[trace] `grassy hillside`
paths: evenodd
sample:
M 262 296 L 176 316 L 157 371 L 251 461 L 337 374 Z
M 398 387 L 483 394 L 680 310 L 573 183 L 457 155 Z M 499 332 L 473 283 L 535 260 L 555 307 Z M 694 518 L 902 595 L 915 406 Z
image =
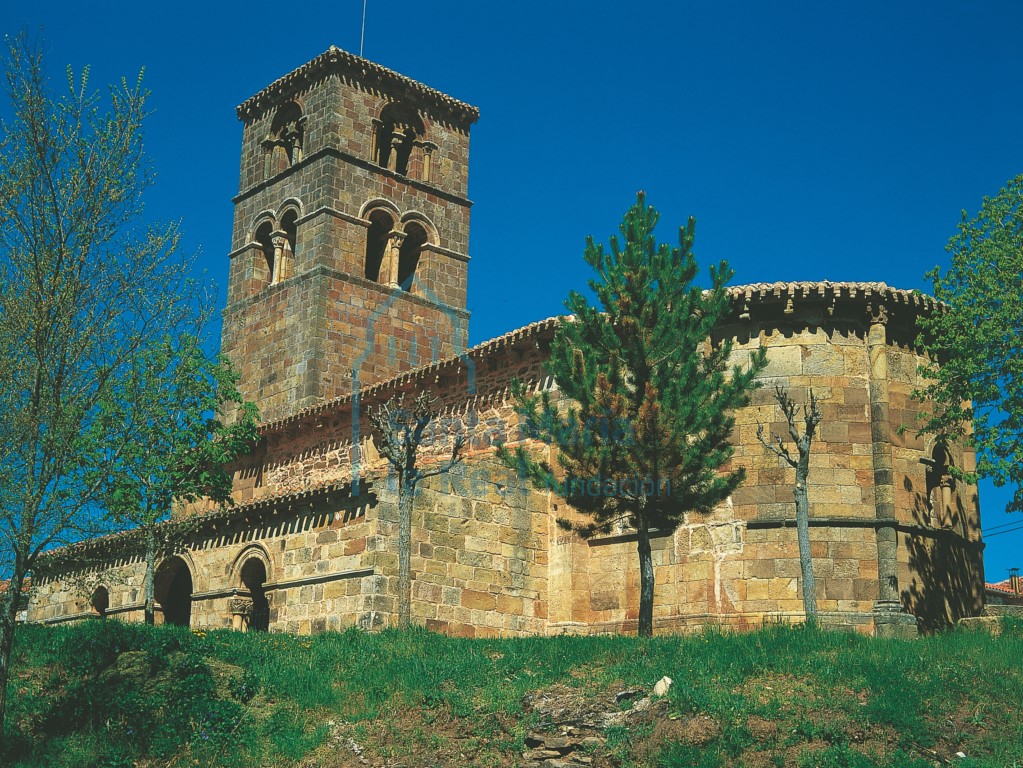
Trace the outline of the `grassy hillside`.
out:
M 1023 635 L 1012 626 L 998 639 L 976 632 L 958 632 L 912 641 L 873 640 L 852 635 L 780 628 L 749 634 L 653 638 L 595 637 L 481 641 L 453 639 L 424 632 L 368 634 L 357 631 L 304 638 L 280 635 L 201 632 L 96 621 L 63 628 L 22 627 L 18 633 L 8 721 L 0 764 L 15 766 L 434 766 L 590 765 L 595 766 L 915 766 L 1023 766 Z M 674 679 L 666 697 L 651 697 L 651 688 L 663 675 Z

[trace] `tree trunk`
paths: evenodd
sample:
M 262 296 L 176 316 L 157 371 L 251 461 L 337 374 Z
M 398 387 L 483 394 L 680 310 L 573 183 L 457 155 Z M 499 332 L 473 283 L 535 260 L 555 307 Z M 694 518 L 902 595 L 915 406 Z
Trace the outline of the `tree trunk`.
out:
M 2 736 L 5 722 L 7 689 L 10 676 L 10 662 L 12 653 L 16 623 L 22 589 L 26 571 L 20 552 L 16 556 L 14 568 L 6 593 L 0 601 L 0 745 L 2 745 Z
M 144 585 L 144 610 L 145 624 L 151 626 L 155 625 L 155 567 L 156 541 L 155 532 L 150 528 L 146 529 L 146 567 Z
M 404 478 L 399 477 L 398 526 L 398 628 L 407 629 L 411 624 L 411 523 L 412 509 L 415 492 L 415 484 L 406 482 Z
M 796 509 L 797 536 L 802 576 L 802 593 L 807 625 L 815 625 L 817 621 L 817 607 L 815 593 L 815 581 L 813 572 L 809 534 L 809 511 L 807 487 L 808 467 L 808 460 L 801 460 L 796 469 L 796 480 L 794 490 Z
M 640 569 L 640 601 L 638 631 L 638 635 L 642 637 L 650 637 L 653 633 L 654 572 L 653 568 L 649 532 L 644 521 L 639 524 L 637 541 Z

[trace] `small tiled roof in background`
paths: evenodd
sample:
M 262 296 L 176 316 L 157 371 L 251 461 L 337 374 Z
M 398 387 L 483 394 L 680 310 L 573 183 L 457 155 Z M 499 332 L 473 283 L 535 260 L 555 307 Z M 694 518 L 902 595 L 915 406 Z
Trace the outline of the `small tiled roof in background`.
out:
M 994 583 L 985 583 L 985 589 L 1009 595 L 1019 595 L 1020 593 L 1015 592 L 1012 587 L 1012 579 L 1006 579 L 1006 580 Z

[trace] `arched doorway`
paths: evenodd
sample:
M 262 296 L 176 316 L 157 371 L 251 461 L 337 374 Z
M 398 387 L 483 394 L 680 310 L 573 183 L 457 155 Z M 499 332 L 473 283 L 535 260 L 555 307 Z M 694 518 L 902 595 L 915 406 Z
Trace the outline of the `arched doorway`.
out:
M 187 565 L 180 557 L 171 557 L 164 561 L 157 570 L 155 578 L 155 597 L 163 612 L 163 623 L 189 627 L 193 588 L 191 574 Z
M 109 592 L 105 586 L 98 586 L 94 592 L 90 600 L 91 607 L 100 618 L 105 618 L 109 605 Z
M 269 627 L 269 604 L 264 587 L 267 577 L 265 565 L 259 557 L 251 557 L 244 564 L 241 570 L 241 578 L 243 586 L 250 592 L 252 603 L 252 609 L 248 622 L 248 629 L 254 631 L 267 631 Z

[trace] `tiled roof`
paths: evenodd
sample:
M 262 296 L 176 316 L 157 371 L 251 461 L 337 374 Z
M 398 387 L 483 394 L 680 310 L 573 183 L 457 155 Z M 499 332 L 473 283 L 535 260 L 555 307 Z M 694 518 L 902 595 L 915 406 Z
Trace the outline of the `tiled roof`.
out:
M 743 297 L 747 298 L 775 296 L 809 297 L 813 295 L 824 296 L 844 296 L 850 298 L 875 296 L 901 303 L 932 309 L 939 304 L 935 299 L 917 291 L 893 288 L 882 282 L 834 282 L 826 281 L 809 281 L 762 283 L 734 286 L 728 288 L 729 293 L 735 298 Z
M 939 304 L 934 299 L 919 292 L 893 288 L 882 282 L 822 282 L 790 282 L 760 283 L 727 287 L 729 294 L 734 300 L 785 296 L 808 298 L 812 296 L 878 297 L 931 310 Z M 467 357 L 480 359 L 502 348 L 513 345 L 526 338 L 556 329 L 560 317 L 551 317 L 519 328 L 473 347 L 463 354 L 410 370 L 392 378 L 361 389 L 361 397 L 367 399 L 439 373 L 444 369 L 457 365 L 458 361 Z M 264 423 L 260 428 L 261 435 L 271 433 L 315 415 L 321 414 L 350 403 L 353 396 L 345 395 L 303 409 L 285 417 Z
M 1003 581 L 995 583 L 985 583 L 985 589 L 996 592 L 1003 593 L 1014 596 L 1018 594 L 1012 588 L 1010 578 Z
M 237 518 L 250 513 L 262 512 L 286 502 L 290 505 L 312 503 L 319 497 L 349 486 L 351 480 L 343 479 L 305 488 L 283 488 L 276 492 L 257 499 L 231 505 L 220 505 L 209 511 L 163 522 L 156 524 L 160 528 L 170 528 L 182 531 Z M 43 552 L 44 559 L 56 559 L 81 555 L 90 550 L 130 543 L 141 538 L 143 531 L 140 527 L 89 539 Z M 0 592 L 4 591 L 6 582 L 0 584 Z
M 22 584 L 22 594 L 28 593 L 31 589 L 31 579 L 25 578 Z M 5 593 L 9 588 L 10 584 L 10 580 L 0 581 L 0 594 Z
M 478 108 L 453 98 L 385 67 L 331 45 L 327 51 L 275 81 L 237 107 L 238 118 L 242 120 L 260 114 L 272 106 L 278 97 L 285 97 L 301 84 L 309 81 L 326 70 L 338 69 L 351 74 L 361 83 L 383 83 L 391 90 L 409 93 L 424 99 L 454 117 L 471 125 L 479 116 Z
M 555 329 L 560 321 L 559 316 L 532 323 L 482 343 L 461 354 L 404 372 L 394 377 L 360 389 L 360 398 L 366 400 L 372 399 L 386 391 L 400 388 L 415 381 L 441 374 L 445 369 L 454 367 L 467 358 L 481 359 L 498 350 L 514 345 L 524 339 Z M 265 423 L 260 428 L 260 433 L 265 434 L 279 430 L 308 418 L 349 404 L 353 400 L 352 395 L 345 395 L 303 409 L 283 418 Z

